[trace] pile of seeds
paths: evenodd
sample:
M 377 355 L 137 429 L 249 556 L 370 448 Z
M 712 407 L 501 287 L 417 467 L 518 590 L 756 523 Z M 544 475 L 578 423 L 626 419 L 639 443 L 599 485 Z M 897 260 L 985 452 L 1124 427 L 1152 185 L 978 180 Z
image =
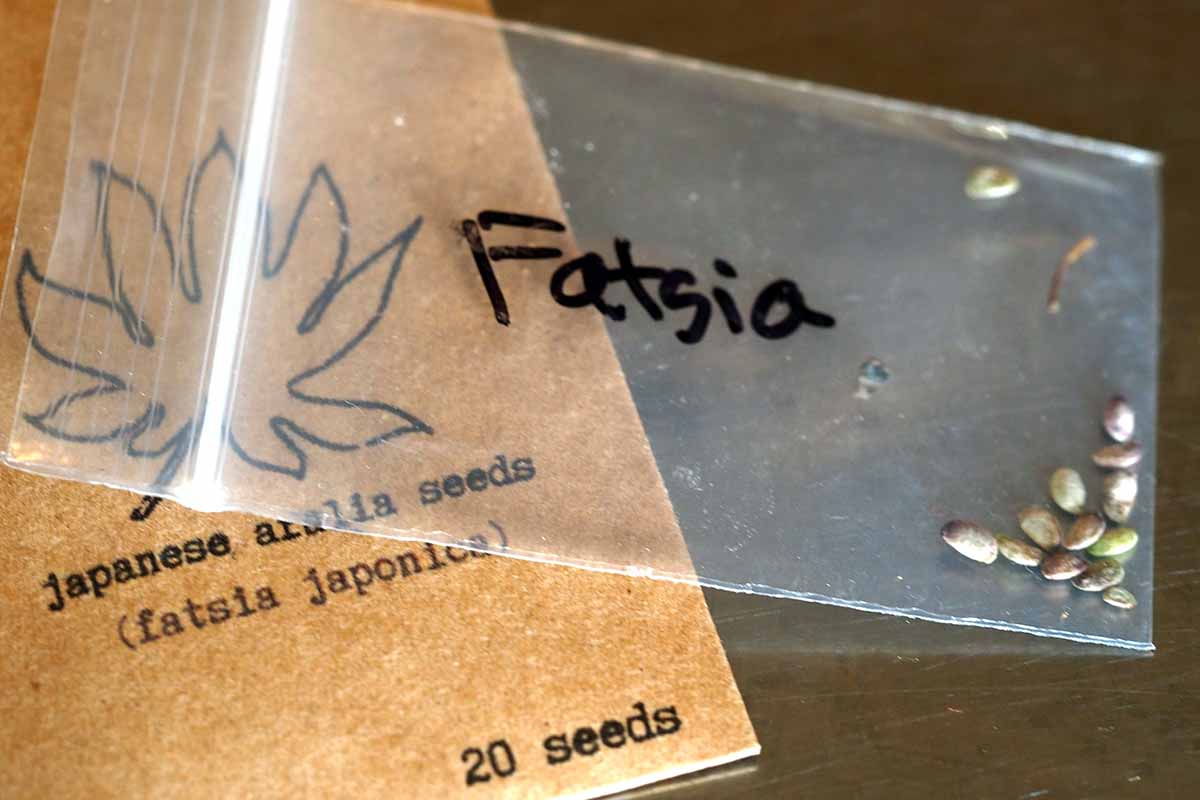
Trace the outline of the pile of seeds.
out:
M 1101 505 L 1102 514 L 1087 510 L 1087 492 L 1082 478 L 1076 470 L 1062 467 L 1050 475 L 1049 493 L 1056 506 L 1074 517 L 1065 534 L 1056 514 L 1042 506 L 1029 506 L 1018 513 L 1019 527 L 1033 543 L 994 533 L 974 522 L 957 519 L 946 524 L 941 532 L 946 543 L 967 558 L 991 565 L 999 555 L 1016 564 L 1028 567 L 1039 567 L 1043 577 L 1053 581 L 1070 580 L 1079 591 L 1102 592 L 1104 601 L 1117 608 L 1132 609 L 1138 604 L 1133 594 L 1120 586 L 1126 575 L 1123 565 L 1137 544 L 1139 534 L 1127 524 L 1137 498 L 1138 480 L 1134 469 L 1142 458 L 1142 447 L 1133 441 L 1134 412 L 1124 397 L 1116 395 L 1107 403 L 1103 416 L 1103 428 L 1115 443 L 1104 447 L 1091 456 L 1097 466 L 1107 471 L 1104 478 Z

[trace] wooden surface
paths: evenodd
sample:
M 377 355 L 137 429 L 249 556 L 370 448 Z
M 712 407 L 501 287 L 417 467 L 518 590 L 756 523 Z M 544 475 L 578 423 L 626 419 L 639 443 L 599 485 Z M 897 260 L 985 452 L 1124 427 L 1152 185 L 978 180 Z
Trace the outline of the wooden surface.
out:
M 1196 54 L 1200 4 L 1016 0 L 1004 3 L 695 0 L 608 0 L 604 3 L 564 3 L 559 0 L 496 0 L 498 16 L 536 22 L 748 68 L 1009 118 L 1158 150 L 1164 155 L 1165 242 L 1156 547 L 1155 655 L 1146 657 L 989 631 L 953 628 L 806 604 L 706 591 L 764 750 L 755 767 L 694 780 L 654 797 L 885 798 L 1195 797 L 1200 785 L 1200 652 L 1193 615 L 1200 606 L 1200 352 L 1200 212 L 1200 62 Z

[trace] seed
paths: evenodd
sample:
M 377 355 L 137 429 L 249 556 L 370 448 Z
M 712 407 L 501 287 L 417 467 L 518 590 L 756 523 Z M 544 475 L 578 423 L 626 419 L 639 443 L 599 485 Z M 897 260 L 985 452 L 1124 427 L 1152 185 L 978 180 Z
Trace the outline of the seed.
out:
M 1138 488 L 1137 476 L 1133 473 L 1126 470 L 1117 470 L 1105 476 L 1103 484 L 1103 499 L 1102 506 L 1105 513 L 1108 517 L 1119 523 L 1127 521 L 1135 505 Z
M 1135 529 L 1127 527 L 1119 527 L 1107 531 L 1102 537 L 1088 548 L 1087 552 L 1091 555 L 1099 557 L 1113 556 L 1125 553 L 1136 547 L 1138 540 L 1138 535 Z
M 1074 578 L 1084 572 L 1089 566 L 1088 562 L 1073 553 L 1065 552 L 1060 552 L 1049 556 L 1041 563 L 1041 570 L 1044 577 L 1050 580 L 1068 580 Z
M 1131 609 L 1137 607 L 1137 601 L 1134 595 L 1126 589 L 1118 586 L 1114 586 L 1106 590 L 1102 597 L 1105 602 L 1120 609 Z
M 1080 590 L 1092 592 L 1106 590 L 1119 584 L 1125 578 L 1124 566 L 1112 559 L 1103 559 L 1090 563 L 1086 570 L 1073 580 L 1073 585 Z
M 1103 416 L 1103 426 L 1110 437 L 1117 442 L 1126 442 L 1133 436 L 1135 421 L 1133 409 L 1122 395 L 1115 395 L 1107 402 Z
M 1042 550 L 1028 543 L 1003 535 L 995 535 L 999 553 L 1013 563 L 1024 566 L 1039 566 L 1045 554 Z
M 1019 526 L 1038 546 L 1045 550 L 1050 550 L 1059 546 L 1061 542 L 1061 530 L 1057 520 L 1051 512 L 1040 506 L 1033 506 L 1023 509 L 1018 516 Z
M 1079 473 L 1072 469 L 1066 468 L 1060 468 L 1053 473 L 1050 479 L 1050 494 L 1055 503 L 1069 513 L 1078 514 L 1082 511 L 1086 500 L 1086 489 Z
M 1092 458 L 1095 464 L 1103 468 L 1127 468 L 1135 466 L 1141 461 L 1143 453 L 1142 448 L 1139 444 L 1132 442 L 1121 444 L 1109 445 L 1093 453 Z
M 1063 539 L 1063 546 L 1070 550 L 1078 550 L 1087 548 L 1096 542 L 1105 533 L 1106 525 L 1103 517 L 1094 513 L 1089 513 L 1081 516 L 1073 523 Z
M 1128 522 L 1135 503 L 1123 501 L 1114 501 L 1105 499 L 1102 506 L 1105 516 L 1119 524 L 1123 524 Z
M 1016 193 L 1020 187 L 1019 178 L 1011 171 L 1003 167 L 989 166 L 984 166 L 976 169 L 969 175 L 964 188 L 967 196 L 973 199 L 998 199 L 1007 197 Z
M 1138 482 L 1136 474 L 1127 470 L 1117 470 L 1105 476 L 1103 484 L 1103 490 L 1105 498 L 1121 502 L 1135 503 L 1138 490 Z
M 1134 550 L 1130 550 L 1122 553 L 1114 554 L 1108 557 L 1113 559 L 1125 566 L 1136 554 L 1136 547 Z
M 954 549 L 967 558 L 986 564 L 992 564 L 997 558 L 998 548 L 995 536 L 985 528 L 975 523 L 961 520 L 954 520 L 944 525 L 941 532 L 944 540 Z

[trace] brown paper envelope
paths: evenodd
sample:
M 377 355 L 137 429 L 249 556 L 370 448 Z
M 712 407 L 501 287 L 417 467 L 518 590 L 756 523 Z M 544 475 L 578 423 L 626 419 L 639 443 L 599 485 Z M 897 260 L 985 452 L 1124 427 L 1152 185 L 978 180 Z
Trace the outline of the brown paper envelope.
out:
M 202 515 L 166 502 L 153 508 L 122 492 L 2 470 L 0 504 L 7 511 L 0 548 L 0 636 L 8 646 L 0 664 L 0 775 L 13 796 L 275 796 L 287 794 L 322 796 L 341 790 L 393 796 L 589 796 L 752 755 L 759 750 L 698 588 L 541 566 L 459 550 L 322 533 L 234 514 Z M 32 5 L 6 8 L 5 30 L 20 31 L 24 42 L 2 56 L 12 114 L 4 117 L 0 208 L 5 231 L 13 218 L 23 157 L 36 100 L 39 54 L 48 34 L 48 14 Z M 483 527 L 488 546 L 503 546 L 493 528 Z M 0 345 L 22 355 L 8 337 Z
M 0 638 L 5 644 L 0 670 L 0 773 L 11 797 L 226 797 L 327 796 L 334 793 L 400 797 L 593 796 L 754 755 L 759 749 L 699 588 L 537 564 L 441 546 L 379 540 L 337 532 L 314 533 L 233 513 L 205 515 L 165 502 L 142 521 L 130 520 L 139 498 L 122 492 L 3 469 L 0 473 L 0 503 L 7 511 L 0 542 Z

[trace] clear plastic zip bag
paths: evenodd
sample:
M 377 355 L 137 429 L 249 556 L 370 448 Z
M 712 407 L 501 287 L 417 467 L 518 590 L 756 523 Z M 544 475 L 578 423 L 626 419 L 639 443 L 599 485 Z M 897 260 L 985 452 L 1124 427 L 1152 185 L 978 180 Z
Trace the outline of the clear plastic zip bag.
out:
M 61 3 L 3 306 L 8 464 L 172 497 L 201 508 L 236 508 L 310 524 L 920 617 L 1143 648 L 1150 646 L 1158 282 L 1157 158 L 1145 152 L 993 120 L 744 73 L 555 32 L 403 6 L 315 0 L 172 4 Z M 1108 396 L 1122 392 L 1137 411 L 1140 493 L 1127 525 L 1141 534 L 1121 569 L 1140 606 L 1123 610 L 1015 563 L 976 564 L 947 547 L 938 532 L 960 517 L 1016 537 L 1019 510 L 1048 502 L 1047 477 L 1060 465 L 1077 468 L 1098 511 L 1103 473 L 1089 457 L 1105 441 L 1098 418 Z

